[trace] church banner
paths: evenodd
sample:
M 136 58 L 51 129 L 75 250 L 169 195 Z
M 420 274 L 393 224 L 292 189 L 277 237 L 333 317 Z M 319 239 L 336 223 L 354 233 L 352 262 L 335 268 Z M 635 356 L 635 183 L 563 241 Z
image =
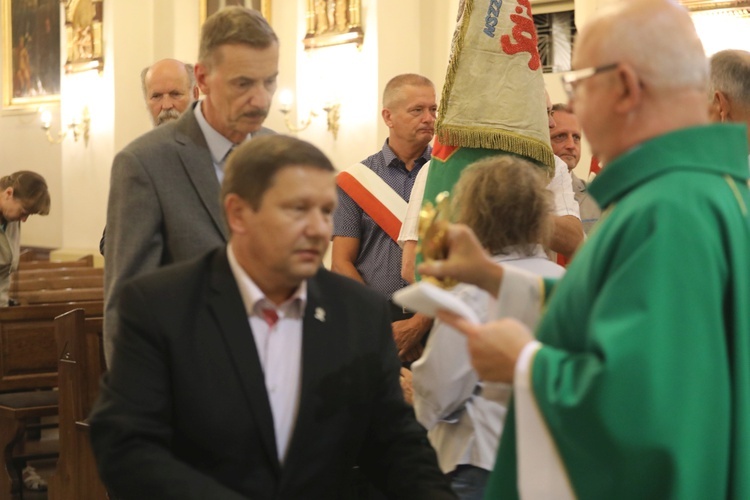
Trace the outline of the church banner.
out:
M 433 202 L 440 192 L 451 190 L 464 166 L 483 157 L 503 153 L 509 153 L 526 157 L 546 169 L 550 176 L 554 171 L 554 157 L 551 149 L 541 62 L 537 47 L 537 37 L 529 0 L 462 0 L 460 7 L 436 128 L 437 132 L 436 149 L 425 190 L 425 201 Z

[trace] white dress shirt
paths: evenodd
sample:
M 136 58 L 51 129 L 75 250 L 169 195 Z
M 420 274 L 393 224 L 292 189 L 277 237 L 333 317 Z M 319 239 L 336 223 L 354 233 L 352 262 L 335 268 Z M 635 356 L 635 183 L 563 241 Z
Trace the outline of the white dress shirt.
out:
M 203 134 L 212 158 L 212 163 L 220 185 L 223 180 L 223 174 L 224 166 L 228 154 L 234 146 L 232 142 L 217 131 L 209 124 L 202 112 L 202 101 L 199 101 L 194 108 L 194 115 Z
M 265 380 L 265 384 L 273 417 L 276 443 L 279 461 L 283 463 L 294 428 L 298 410 L 300 395 L 301 378 L 302 320 L 306 302 L 306 282 L 302 282 L 300 286 L 288 300 L 277 306 L 271 302 L 238 263 L 230 243 L 227 248 L 229 264 L 236 281 L 246 310 Z M 272 326 L 266 321 L 262 309 L 272 309 L 278 316 L 278 320 Z

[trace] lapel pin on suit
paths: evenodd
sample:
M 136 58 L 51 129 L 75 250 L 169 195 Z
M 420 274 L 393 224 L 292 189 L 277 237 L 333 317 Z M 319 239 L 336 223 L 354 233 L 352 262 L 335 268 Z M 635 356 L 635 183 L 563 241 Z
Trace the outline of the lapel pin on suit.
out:
M 321 322 L 325 322 L 325 319 L 326 313 L 324 309 L 320 307 L 316 307 L 314 314 L 315 319 L 316 319 Z

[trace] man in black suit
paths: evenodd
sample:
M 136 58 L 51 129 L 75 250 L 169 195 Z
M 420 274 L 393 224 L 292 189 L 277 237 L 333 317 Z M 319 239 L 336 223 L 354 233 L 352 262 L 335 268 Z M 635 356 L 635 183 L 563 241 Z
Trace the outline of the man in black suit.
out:
M 455 498 L 437 466 L 435 455 L 402 396 L 399 381 L 400 364 L 392 338 L 388 303 L 381 296 L 350 279 L 326 271 L 320 266 L 332 233 L 332 216 L 337 201 L 333 166 L 323 153 L 308 143 L 286 136 L 265 136 L 239 146 L 228 162 L 222 188 L 223 205 L 230 234 L 229 244 L 194 260 L 169 266 L 131 281 L 122 290 L 114 355 L 90 420 L 92 441 L 102 479 L 115 498 L 204 499 L 351 499 L 351 468 L 356 463 L 389 498 L 437 500 Z

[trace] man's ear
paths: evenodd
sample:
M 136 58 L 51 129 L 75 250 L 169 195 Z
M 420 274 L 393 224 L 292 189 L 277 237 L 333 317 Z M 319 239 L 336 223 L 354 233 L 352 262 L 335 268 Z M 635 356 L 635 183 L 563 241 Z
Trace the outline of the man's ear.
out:
M 204 63 L 199 62 L 195 64 L 194 70 L 196 81 L 196 86 L 194 91 L 196 100 L 198 98 L 199 90 L 204 94 L 208 94 L 208 87 L 206 84 L 206 80 L 209 73 Z
M 619 65 L 616 70 L 616 74 L 620 81 L 620 92 L 614 107 L 615 111 L 620 113 L 627 114 L 640 104 L 643 97 L 643 88 L 640 80 L 637 74 L 630 65 L 624 63 Z
M 225 215 L 229 229 L 232 234 L 242 234 L 245 230 L 244 222 L 249 204 L 238 195 L 235 193 L 230 193 L 225 196 L 223 204 L 224 206 Z
M 391 117 L 391 112 L 389 109 L 385 108 L 381 111 L 381 115 L 386 125 L 390 128 L 392 128 L 393 124 Z
M 714 99 L 711 107 L 716 109 L 717 121 L 724 122 L 731 121 L 732 117 L 732 107 L 731 102 L 726 95 L 726 94 L 720 91 L 716 91 L 714 94 Z

